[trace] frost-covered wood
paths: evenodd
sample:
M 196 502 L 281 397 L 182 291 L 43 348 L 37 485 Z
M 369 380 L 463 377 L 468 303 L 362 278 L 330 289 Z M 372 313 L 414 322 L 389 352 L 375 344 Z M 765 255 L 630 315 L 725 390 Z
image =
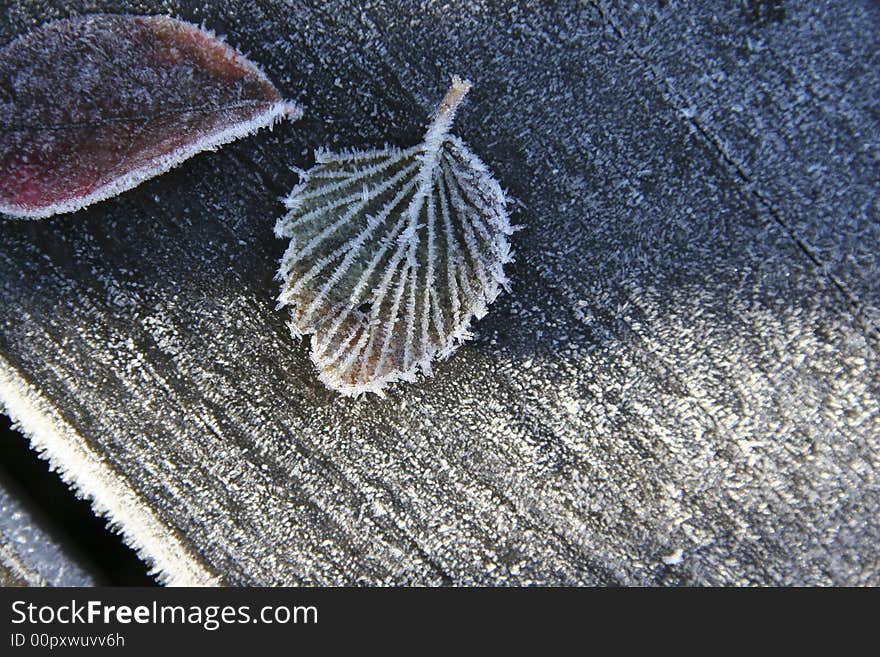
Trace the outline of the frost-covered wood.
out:
M 0 586 L 95 586 L 95 578 L 85 565 L 51 534 L 45 519 L 18 499 L 19 491 L 0 478 Z
M 102 505 L 172 580 L 247 583 L 880 583 L 878 318 L 880 233 L 877 192 L 880 6 L 872 2 L 785 3 L 785 15 L 735 0 L 721 3 L 541 3 L 527 10 L 496 2 L 410 4 L 264 3 L 162 4 L 184 20 L 203 21 L 260 64 L 282 92 L 304 105 L 304 119 L 202 157 L 74 218 L 0 224 L 0 348 L 8 369 L 31 386 L 23 398 L 57 419 L 36 429 L 69 427 L 83 466 L 98 458 L 102 495 L 128 502 Z M 509 192 L 517 261 L 505 267 L 512 293 L 500 296 L 466 343 L 428 379 L 390 389 L 387 398 L 342 399 L 315 378 L 307 343 L 291 339 L 273 278 L 285 245 L 271 234 L 285 195 L 314 163 L 313 150 L 416 144 L 450 71 L 475 82 L 454 128 Z M 0 27 L 2 42 L 63 11 L 44 3 L 13 2 Z M 98 2 L 99 9 L 144 10 L 144 4 Z

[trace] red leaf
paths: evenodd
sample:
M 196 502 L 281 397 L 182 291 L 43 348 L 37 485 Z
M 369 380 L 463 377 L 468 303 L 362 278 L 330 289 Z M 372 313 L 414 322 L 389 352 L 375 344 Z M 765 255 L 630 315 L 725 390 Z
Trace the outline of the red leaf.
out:
M 125 191 L 197 154 L 276 123 L 281 117 L 297 118 L 301 111 L 291 102 L 285 101 L 256 65 L 210 34 L 188 23 L 166 17 L 97 15 L 53 22 L 19 38 L 0 51 L 0 212 L 21 217 L 42 217 L 75 210 Z

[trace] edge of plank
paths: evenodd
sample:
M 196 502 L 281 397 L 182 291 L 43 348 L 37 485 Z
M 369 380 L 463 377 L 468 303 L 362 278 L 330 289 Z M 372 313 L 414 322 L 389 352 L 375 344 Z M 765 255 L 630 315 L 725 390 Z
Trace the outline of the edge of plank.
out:
M 95 512 L 109 521 L 110 526 L 120 532 L 124 540 L 150 567 L 161 583 L 170 586 L 219 586 L 219 577 L 208 571 L 197 556 L 191 553 L 139 498 L 135 490 L 120 478 L 81 438 L 74 428 L 64 420 L 44 397 L 23 379 L 13 366 L 0 355 L 0 409 L 10 416 L 17 429 L 28 438 L 32 449 L 51 466 L 78 495 L 89 500 Z
M 40 516 L 15 496 L 15 488 L 0 480 L 0 568 L 0 584 L 11 578 L 21 584 L 33 587 L 61 586 L 88 587 L 96 586 L 97 582 L 91 569 L 74 554 L 66 551 L 62 543 L 50 536 Z

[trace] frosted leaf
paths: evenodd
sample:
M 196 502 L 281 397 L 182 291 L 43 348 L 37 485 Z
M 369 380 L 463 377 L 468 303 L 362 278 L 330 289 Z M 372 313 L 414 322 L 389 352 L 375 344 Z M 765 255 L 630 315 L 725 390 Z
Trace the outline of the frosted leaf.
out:
M 271 125 L 282 117 L 299 117 L 297 106 L 284 100 L 257 66 L 209 33 L 193 25 L 162 16 L 122 16 L 98 15 L 53 22 L 21 37 L 0 50 L 0 213 L 33 218 L 72 211 L 121 193 L 199 153 Z
M 512 259 L 507 236 L 512 232 L 505 206 L 505 195 L 484 164 L 449 130 L 458 105 L 471 85 L 455 78 L 420 146 L 339 153 L 317 152 L 315 166 L 303 174 L 303 179 L 285 201 L 290 212 L 276 223 L 275 235 L 291 239 L 278 275 L 283 282 L 278 306 L 292 305 L 291 329 L 295 335 L 313 334 L 311 355 L 323 383 L 344 395 L 381 391 L 388 383 L 399 380 L 413 381 L 418 369 L 430 375 L 432 359 L 448 357 L 460 342 L 470 337 L 468 326 L 472 317 L 481 317 L 506 283 L 502 266 Z

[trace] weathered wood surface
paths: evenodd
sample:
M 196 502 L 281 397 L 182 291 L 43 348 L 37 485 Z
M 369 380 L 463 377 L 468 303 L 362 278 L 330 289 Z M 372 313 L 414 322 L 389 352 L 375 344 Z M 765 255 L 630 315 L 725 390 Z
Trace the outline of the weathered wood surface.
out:
M 0 222 L 1 398 L 14 416 L 172 582 L 504 584 L 880 584 L 880 498 L 878 494 L 880 251 L 880 4 L 864 2 L 560 3 L 294 4 L 269 2 L 163 3 L 11 3 L 0 26 L 0 43 L 45 20 L 85 10 L 168 12 L 224 33 L 306 110 L 302 120 L 195 159 L 159 179 L 85 212 L 39 222 Z M 289 166 L 308 167 L 313 149 L 416 143 L 434 103 L 453 72 L 476 84 L 457 120 L 457 132 L 495 172 L 517 202 L 512 219 L 527 228 L 514 236 L 513 294 L 502 296 L 476 328 L 477 338 L 437 368 L 433 379 L 396 387 L 387 398 L 340 399 L 317 383 L 304 345 L 290 339 L 272 278 L 284 246 L 271 232 L 283 195 L 298 179 Z
M 0 586 L 90 586 L 96 584 L 96 579 L 79 555 L 74 554 L 71 548 L 54 536 L 49 528 L 50 523 L 36 510 L 23 503 L 20 491 L 15 486 L 0 478 Z

